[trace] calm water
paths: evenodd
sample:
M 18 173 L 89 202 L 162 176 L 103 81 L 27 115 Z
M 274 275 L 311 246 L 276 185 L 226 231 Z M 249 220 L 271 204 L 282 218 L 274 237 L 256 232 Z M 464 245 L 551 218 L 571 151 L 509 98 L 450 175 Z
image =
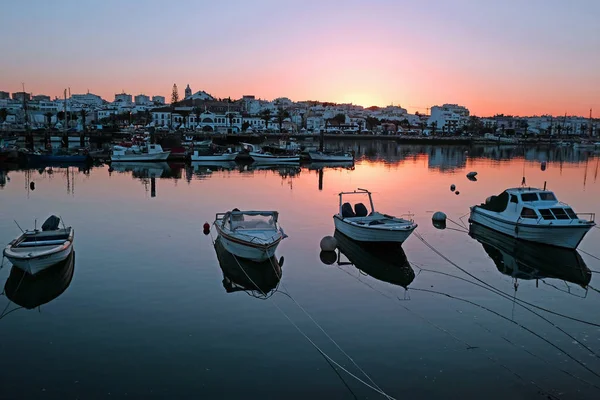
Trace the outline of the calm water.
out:
M 456 221 L 468 212 L 468 207 L 521 182 L 524 172 L 528 185 L 541 186 L 545 183 L 578 212 L 600 212 L 599 156 L 566 149 L 520 149 L 516 147 L 402 147 L 393 142 L 350 143 L 361 157 L 354 167 L 325 168 L 321 165 L 267 169 L 169 165 L 96 167 L 83 171 L 73 168 L 3 171 L 0 177 L 0 242 L 7 243 L 20 232 L 13 220 L 28 228 L 55 213 L 76 229 L 75 263 L 35 281 L 21 279 L 6 261 L 0 272 L 0 280 L 15 301 L 31 309 L 21 308 L 3 295 L 0 301 L 4 313 L 0 320 L 1 398 L 287 398 L 385 398 L 331 364 L 314 346 L 360 379 L 373 385 L 322 331 L 315 322 L 365 371 L 378 387 L 395 398 L 556 398 L 567 399 L 599 398 L 600 392 L 600 293 L 596 290 L 600 251 L 600 229 L 593 229 L 580 245 L 581 253 L 540 251 L 536 246 L 520 246 L 485 231 L 480 237 L 484 245 L 450 222 L 444 231 L 431 226 L 431 213 L 440 210 Z M 218 262 L 212 238 L 202 234 L 202 224 L 234 206 L 243 209 L 277 209 L 288 238 L 278 247 L 277 258 L 284 257 L 281 282 L 268 268 L 252 272 L 269 296 L 234 289 L 244 284 L 238 265 Z M 334 232 L 332 216 L 337 210 L 338 192 L 359 187 L 371 189 L 377 210 L 396 215 L 412 213 L 419 227 L 399 251 L 363 248 L 349 241 L 341 242 L 343 253 L 330 266 L 320 260 L 319 239 Z M 578 322 L 534 308 L 542 308 L 589 323 Z M 464 177 L 468 171 L 478 171 L 477 183 Z M 419 237 L 450 261 L 433 252 Z M 485 283 L 506 294 L 492 292 Z M 459 196 L 448 188 L 455 183 Z

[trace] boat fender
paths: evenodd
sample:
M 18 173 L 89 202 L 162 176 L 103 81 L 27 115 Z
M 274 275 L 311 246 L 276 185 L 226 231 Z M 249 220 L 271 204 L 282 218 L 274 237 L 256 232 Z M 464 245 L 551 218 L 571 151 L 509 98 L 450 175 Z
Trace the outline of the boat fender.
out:
M 206 236 L 207 235 L 210 233 L 210 226 L 207 221 L 203 225 L 203 232 Z
M 335 251 L 321 251 L 320 254 L 320 259 L 323 263 L 327 265 L 331 265 L 335 263 L 337 259 L 337 255 Z
M 458 195 L 461 193 L 458 191 L 456 191 L 455 194 Z
M 543 161 L 541 164 L 541 171 L 545 171 L 546 169 L 547 164 L 546 161 Z
M 455 184 L 453 184 L 450 186 L 450 190 L 453 192 L 454 192 L 456 188 Z
M 31 181 L 29 187 L 30 185 L 30 190 L 33 191 L 35 190 L 35 182 Z
M 446 221 L 447 217 L 445 213 L 438 211 L 433 214 L 432 219 L 433 226 L 438 229 L 445 229 L 446 227 Z
M 332 252 L 336 249 L 337 245 L 337 241 L 334 237 L 330 236 L 325 236 L 320 242 L 320 246 L 321 250 L 325 251 Z
M 477 175 L 477 172 L 473 171 L 471 173 L 470 171 L 467 175 L 467 177 L 473 178 L 474 177 Z

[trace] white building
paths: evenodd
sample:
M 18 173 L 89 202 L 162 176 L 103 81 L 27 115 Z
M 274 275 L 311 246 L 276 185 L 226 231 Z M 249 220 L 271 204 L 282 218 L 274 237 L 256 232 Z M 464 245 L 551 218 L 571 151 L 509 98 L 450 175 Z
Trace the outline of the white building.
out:
M 89 105 L 90 106 L 100 106 L 104 104 L 104 100 L 99 96 L 88 92 L 89 93 L 83 94 L 75 94 L 71 95 L 70 100 L 72 103 Z
M 102 110 L 98 110 L 97 113 L 97 120 L 99 121 L 106 118 L 110 118 L 111 115 L 116 115 L 120 112 L 116 109 L 104 109 Z
M 153 96 L 152 97 L 152 103 L 153 103 L 157 105 L 164 105 L 166 101 L 166 100 L 164 96 L 160 96 L 157 95 Z
M 454 104 L 443 104 L 445 105 L 431 107 L 431 114 L 428 120 L 428 125 L 431 126 L 435 125 L 438 132 L 453 132 L 457 129 L 466 125 L 469 117 L 469 110 L 465 107 Z
M 119 93 L 121 94 L 115 94 L 115 99 L 113 103 L 120 103 L 123 105 L 132 105 L 133 103 L 132 99 L 132 95 L 124 93 Z
M 147 105 L 151 104 L 150 97 L 146 95 L 142 94 L 138 94 L 140 95 L 136 95 L 134 99 L 136 105 L 140 106 Z

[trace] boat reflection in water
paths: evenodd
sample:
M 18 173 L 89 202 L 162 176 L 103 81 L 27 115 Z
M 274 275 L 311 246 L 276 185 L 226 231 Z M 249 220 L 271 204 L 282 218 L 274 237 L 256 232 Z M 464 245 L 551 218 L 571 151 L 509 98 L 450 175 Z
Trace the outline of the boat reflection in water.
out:
M 75 255 L 74 250 L 67 259 L 60 263 L 40 272 L 35 275 L 31 275 L 18 268 L 13 266 L 4 287 L 4 291 L 8 299 L 14 303 L 27 309 L 33 309 L 49 302 L 55 299 L 63 293 L 70 285 L 74 273 Z
M 400 245 L 396 243 L 382 243 L 358 242 L 351 239 L 342 233 L 336 230 L 334 236 L 337 242 L 338 251 L 337 264 L 342 265 L 351 264 L 364 273 L 378 280 L 402 287 L 406 289 L 410 283 L 414 280 L 415 274 L 408 260 L 404 251 Z M 341 261 L 341 253 L 349 260 L 350 263 Z
M 228 293 L 240 291 L 244 291 L 254 297 L 263 298 L 270 297 L 275 291 L 281 279 L 282 274 L 283 256 L 278 262 L 274 256 L 262 262 L 256 262 L 237 257 L 225 249 L 219 236 L 216 240 L 214 245 L 219 263 L 223 273 L 223 285 Z
M 576 250 L 551 246 L 519 240 L 477 224 L 470 225 L 469 235 L 481 243 L 484 249 L 493 261 L 500 272 L 516 279 L 528 280 L 550 278 L 558 279 L 577 284 L 586 289 L 591 279 L 592 273 Z
M 157 178 L 166 177 L 169 173 L 171 169 L 167 162 L 111 162 L 111 169 L 119 173 L 131 172 L 134 178 Z

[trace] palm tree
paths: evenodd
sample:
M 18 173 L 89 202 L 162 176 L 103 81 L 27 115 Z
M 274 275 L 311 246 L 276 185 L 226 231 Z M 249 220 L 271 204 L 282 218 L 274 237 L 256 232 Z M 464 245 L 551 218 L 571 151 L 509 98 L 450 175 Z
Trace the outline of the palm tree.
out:
M 196 125 L 197 127 L 200 123 L 200 122 L 202 111 L 200 107 L 196 106 L 195 108 L 194 106 L 193 112 L 196 117 Z
M 51 112 L 46 112 L 44 115 L 46 119 L 47 126 L 49 127 L 51 126 L 52 116 L 55 115 Z
M 90 114 L 85 109 L 81 109 L 80 111 L 80 115 L 82 122 L 82 129 L 85 133 L 86 129 L 86 117 Z
M 226 114 L 229 124 L 229 128 L 231 129 L 231 133 L 233 133 L 233 129 L 232 125 L 233 125 L 234 114 L 232 113 L 227 113 L 227 116 Z
M 277 112 L 277 116 L 276 116 L 279 126 L 279 131 L 281 134 L 282 129 L 283 121 L 290 116 L 289 112 L 285 109 L 283 108 L 279 108 Z
M 259 115 L 261 119 L 265 121 L 265 129 L 269 128 L 268 127 L 268 124 L 271 118 L 271 111 L 267 109 L 263 110 L 262 110 Z

